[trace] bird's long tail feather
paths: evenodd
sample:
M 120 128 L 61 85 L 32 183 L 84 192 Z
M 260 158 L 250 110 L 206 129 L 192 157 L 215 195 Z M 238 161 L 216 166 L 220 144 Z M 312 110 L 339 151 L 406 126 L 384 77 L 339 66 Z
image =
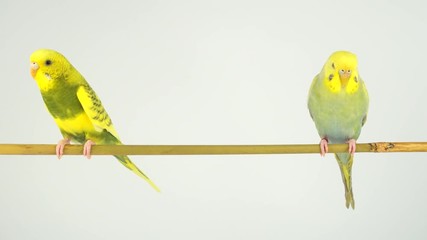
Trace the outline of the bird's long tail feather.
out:
M 118 155 L 120 156 L 115 156 L 123 165 L 136 174 L 145 180 L 158 192 L 160 192 L 160 190 L 151 180 L 148 176 L 144 173 L 130 160 L 128 156 Z
M 337 153 L 339 154 L 335 154 L 336 159 L 339 165 L 345 189 L 346 206 L 348 209 L 350 205 L 354 210 L 355 206 L 355 205 L 352 188 L 352 178 L 351 173 L 352 171 L 353 157 L 351 154 L 345 153 Z

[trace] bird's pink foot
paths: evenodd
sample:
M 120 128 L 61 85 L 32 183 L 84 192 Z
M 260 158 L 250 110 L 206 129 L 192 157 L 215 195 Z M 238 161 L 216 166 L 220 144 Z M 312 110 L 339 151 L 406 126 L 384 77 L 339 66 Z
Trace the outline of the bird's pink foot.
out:
M 326 138 L 322 138 L 322 140 L 320 142 L 320 146 L 321 156 L 325 156 L 325 155 L 328 151 L 328 140 Z
M 91 158 L 91 149 L 94 144 L 95 146 L 95 143 L 93 141 L 89 140 L 84 144 L 83 153 L 83 155 L 89 159 Z
M 355 153 L 356 149 L 356 141 L 355 139 L 351 139 L 347 141 L 347 142 L 349 146 L 349 153 L 353 155 Z
M 63 154 L 65 145 L 70 144 L 70 139 L 63 139 L 61 140 L 60 140 L 56 146 L 56 155 L 58 159 L 62 159 L 61 158 Z

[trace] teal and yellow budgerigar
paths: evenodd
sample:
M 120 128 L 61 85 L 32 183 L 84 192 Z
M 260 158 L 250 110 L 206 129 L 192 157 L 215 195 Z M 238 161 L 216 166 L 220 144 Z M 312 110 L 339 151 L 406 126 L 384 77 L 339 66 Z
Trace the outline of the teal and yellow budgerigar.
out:
M 356 148 L 356 141 L 361 133 L 361 129 L 367 118 L 369 99 L 366 87 L 359 74 L 357 57 L 353 53 L 346 51 L 337 51 L 330 56 L 324 65 L 320 73 L 315 76 L 310 88 L 308 100 L 308 106 L 310 114 L 315 123 L 316 127 L 321 138 L 320 145 L 321 156 L 324 156 L 328 151 L 328 143 L 349 143 L 349 153 L 337 153 L 335 156 L 340 168 L 345 190 L 346 208 L 350 206 L 354 209 L 355 205 L 352 187 L 352 169 L 353 159 Z
M 109 116 L 103 106 L 99 98 L 84 78 L 63 55 L 56 51 L 47 49 L 41 49 L 32 53 L 30 57 L 30 73 L 35 80 L 39 88 L 45 104 L 49 112 L 53 117 L 64 138 L 58 142 L 56 149 L 56 153 L 59 159 L 63 154 L 64 146 L 72 141 L 79 143 L 84 144 L 83 155 L 90 158 L 92 144 L 107 144 L 118 145 L 122 144 Z M 123 165 L 148 182 L 156 191 L 160 191 L 158 187 L 126 156 L 115 156 Z

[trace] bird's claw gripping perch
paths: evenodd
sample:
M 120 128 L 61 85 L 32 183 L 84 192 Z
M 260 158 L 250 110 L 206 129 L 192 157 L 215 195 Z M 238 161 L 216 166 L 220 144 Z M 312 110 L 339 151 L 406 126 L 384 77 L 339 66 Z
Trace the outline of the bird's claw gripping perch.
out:
M 65 145 L 70 144 L 70 139 L 63 139 L 61 140 L 60 140 L 56 146 L 56 155 L 58 159 L 62 159 L 61 158 L 63 154 Z
M 83 153 L 83 155 L 88 159 L 92 158 L 91 157 L 91 149 L 94 144 L 95 146 L 95 143 L 93 141 L 89 140 L 84 144 Z
M 356 141 L 355 139 L 351 139 L 347 141 L 347 142 L 349 146 L 349 152 L 352 156 L 355 152 L 356 150 Z
M 325 155 L 328 151 L 328 140 L 326 138 L 322 138 L 322 140 L 320 142 L 320 146 L 321 156 L 325 156 Z

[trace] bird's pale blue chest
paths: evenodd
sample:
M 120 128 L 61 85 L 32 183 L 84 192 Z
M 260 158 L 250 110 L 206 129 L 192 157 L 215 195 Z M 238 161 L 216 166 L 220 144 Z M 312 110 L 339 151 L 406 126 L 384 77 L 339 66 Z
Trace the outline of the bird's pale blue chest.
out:
M 362 121 L 366 114 L 365 102 L 363 102 L 359 93 L 353 94 L 348 94 L 344 92 L 333 94 L 326 94 L 321 92 L 317 92 L 312 95 L 310 101 L 315 102 L 316 107 L 311 107 L 310 111 L 319 133 L 322 138 L 327 137 L 331 143 L 336 142 L 345 142 L 349 139 L 356 139 L 359 137 L 362 125 Z

